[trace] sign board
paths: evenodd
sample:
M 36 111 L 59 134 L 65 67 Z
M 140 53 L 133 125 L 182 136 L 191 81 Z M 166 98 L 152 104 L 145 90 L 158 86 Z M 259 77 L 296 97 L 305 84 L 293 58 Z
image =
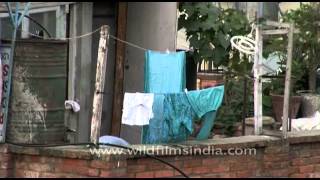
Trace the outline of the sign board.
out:
M 11 75 L 10 68 L 9 69 L 10 55 L 11 47 L 8 45 L 1 45 L 0 48 L 0 55 L 2 67 L 2 74 L 2 78 L 0 78 L 3 81 L 2 86 L 1 97 L 1 101 L 0 128 L 0 142 L 4 142 L 5 139 L 7 118 L 8 117 L 9 99 L 9 95 L 8 87 L 9 87 L 11 83 L 9 81 L 9 75 Z

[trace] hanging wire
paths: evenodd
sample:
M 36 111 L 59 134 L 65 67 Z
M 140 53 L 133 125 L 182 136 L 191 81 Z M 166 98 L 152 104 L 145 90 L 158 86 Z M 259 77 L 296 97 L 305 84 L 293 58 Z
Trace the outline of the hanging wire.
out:
M 137 48 L 142 50 L 147 51 L 147 49 L 140 46 L 134 44 L 127 41 L 123 40 L 120 39 L 115 36 L 109 34 L 109 38 L 110 37 L 115 40 L 122 42 L 126 44 Z

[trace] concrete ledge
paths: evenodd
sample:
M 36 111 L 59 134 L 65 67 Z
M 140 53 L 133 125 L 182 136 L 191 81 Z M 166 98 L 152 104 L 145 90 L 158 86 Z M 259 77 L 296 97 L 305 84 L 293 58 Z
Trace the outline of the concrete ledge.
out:
M 145 145 L 131 145 L 132 148 L 142 151 L 142 153 L 134 152 L 136 153 L 131 153 L 127 150 L 111 147 L 102 147 L 99 149 L 91 148 L 87 146 L 72 146 L 46 147 L 27 147 L 8 144 L 2 144 L 8 147 L 6 151 L 17 154 L 48 156 L 64 158 L 72 158 L 90 160 L 97 159 L 107 161 L 126 159 L 144 157 L 144 153 L 151 153 L 157 156 L 175 156 L 180 154 L 171 153 L 183 148 L 197 148 L 201 149 L 206 148 L 226 150 L 230 148 L 260 148 L 276 144 L 287 144 L 285 143 L 294 144 L 316 142 L 320 142 L 320 131 L 310 131 L 306 132 L 299 132 L 289 133 L 289 137 L 287 141 L 280 138 L 268 136 L 247 136 L 217 139 L 212 139 L 200 141 L 187 141 L 182 143 L 176 144 Z M 99 151 L 103 153 L 94 153 L 94 150 Z

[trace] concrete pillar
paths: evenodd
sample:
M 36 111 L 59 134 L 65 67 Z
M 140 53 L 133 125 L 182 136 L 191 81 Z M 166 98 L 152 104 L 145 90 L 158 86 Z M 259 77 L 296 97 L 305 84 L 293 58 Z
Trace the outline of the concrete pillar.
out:
M 167 48 L 171 51 L 176 51 L 177 27 L 177 2 L 128 2 L 127 37 L 127 41 L 134 43 L 145 48 L 160 51 L 166 51 Z M 126 48 L 126 60 L 124 76 L 124 92 L 143 92 L 144 88 L 144 59 L 145 51 L 134 47 L 128 46 Z M 141 130 L 140 128 L 123 125 L 121 127 L 121 136 L 131 143 L 139 143 L 141 139 Z

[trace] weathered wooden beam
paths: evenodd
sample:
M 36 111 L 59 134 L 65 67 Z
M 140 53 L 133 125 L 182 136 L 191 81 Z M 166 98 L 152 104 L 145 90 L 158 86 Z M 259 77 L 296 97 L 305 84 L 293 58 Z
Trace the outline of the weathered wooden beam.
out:
M 99 46 L 98 53 L 97 64 L 96 75 L 95 88 L 93 102 L 93 111 L 91 123 L 91 142 L 96 144 L 97 143 L 100 136 L 101 121 L 102 113 L 103 99 L 103 95 L 105 80 L 105 76 L 107 61 L 109 33 L 110 29 L 109 26 L 104 25 L 106 26 L 102 26 L 100 34 Z
M 291 74 L 292 57 L 293 39 L 294 24 L 290 24 L 289 32 L 288 37 L 287 57 L 286 70 L 285 84 L 284 101 L 283 109 L 282 130 L 283 137 L 285 140 L 288 136 L 288 131 L 287 133 L 288 127 L 289 109 L 290 92 Z
M 260 65 L 262 62 L 262 51 L 263 37 L 261 31 L 261 27 L 259 24 L 256 29 L 256 43 L 257 45 L 254 57 L 254 117 L 255 125 L 254 129 L 255 131 L 255 135 L 259 135 L 262 134 L 262 83 L 260 75 Z
M 282 34 L 286 34 L 290 31 L 287 29 L 278 29 L 276 30 L 263 30 L 262 33 L 264 35 L 277 35 L 280 34 L 278 35 Z
M 125 46 L 126 48 L 125 44 L 117 40 L 116 45 L 116 54 L 115 73 L 114 88 L 113 109 L 111 128 L 111 134 L 115 136 L 120 136 L 122 110 L 124 94 L 123 90 L 124 78 Z M 117 37 L 123 40 L 127 39 L 126 38 L 127 12 L 127 2 L 119 2 L 118 11 L 117 33 Z
M 68 100 L 73 100 L 79 102 L 80 98 L 79 99 L 80 93 L 79 95 L 80 83 L 80 77 L 77 75 L 81 74 L 81 72 L 79 67 L 81 63 L 78 59 L 79 55 L 78 49 L 79 45 L 79 40 L 75 39 L 69 41 L 69 51 L 68 74 Z M 71 129 L 75 130 L 76 133 L 67 133 L 67 140 L 72 143 L 78 142 L 79 138 L 79 113 L 74 113 L 71 111 L 65 111 L 65 123 L 68 128 Z M 69 35 L 70 37 L 74 37 L 81 33 L 78 32 L 80 28 L 79 27 L 78 23 L 79 25 L 78 15 L 80 10 L 79 8 L 80 4 L 75 4 L 70 7 L 70 16 L 69 31 Z
M 290 26 L 290 24 L 288 23 L 284 23 L 273 21 L 268 20 L 264 23 L 268 26 L 278 27 L 289 28 Z

